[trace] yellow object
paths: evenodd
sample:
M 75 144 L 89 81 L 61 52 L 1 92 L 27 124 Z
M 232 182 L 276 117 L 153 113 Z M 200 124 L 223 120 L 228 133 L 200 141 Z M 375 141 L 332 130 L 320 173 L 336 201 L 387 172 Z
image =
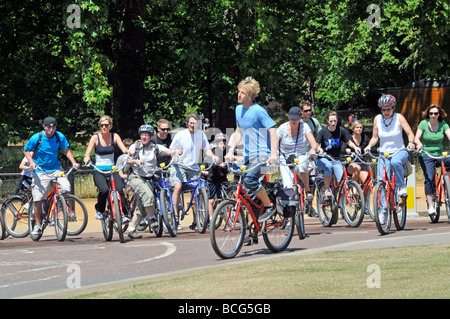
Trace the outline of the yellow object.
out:
M 415 209 L 415 198 L 414 187 L 407 187 L 407 192 L 408 196 L 407 198 L 406 205 L 407 209 Z

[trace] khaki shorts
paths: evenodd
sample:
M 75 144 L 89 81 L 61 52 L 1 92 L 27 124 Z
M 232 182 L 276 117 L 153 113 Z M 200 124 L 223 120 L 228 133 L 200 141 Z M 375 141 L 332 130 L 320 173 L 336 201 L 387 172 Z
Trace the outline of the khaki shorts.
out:
M 32 177 L 32 195 L 34 201 L 40 201 L 45 200 L 48 192 L 49 187 L 51 183 L 52 179 L 43 173 L 39 173 L 33 172 Z M 70 192 L 71 188 L 69 180 L 65 177 L 58 178 L 59 190 L 61 194 Z M 60 171 L 59 170 L 48 174 L 51 176 L 59 176 Z
M 173 187 L 176 184 L 181 182 L 184 183 L 191 180 L 197 179 L 199 175 L 197 170 L 192 170 L 188 168 L 184 167 L 180 165 L 173 165 L 171 170 L 170 171 L 170 182 Z
M 129 183 L 133 191 L 138 197 L 138 207 L 142 206 L 145 207 L 155 206 L 155 198 L 153 190 L 150 183 L 136 174 L 130 174 L 128 180 Z M 145 211 L 141 211 L 141 209 L 136 210 L 136 214 L 143 216 L 145 215 Z

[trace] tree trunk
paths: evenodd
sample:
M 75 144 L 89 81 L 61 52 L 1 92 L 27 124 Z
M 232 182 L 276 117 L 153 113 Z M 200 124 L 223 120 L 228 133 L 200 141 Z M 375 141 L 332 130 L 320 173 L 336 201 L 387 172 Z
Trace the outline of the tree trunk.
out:
M 124 0 L 124 13 L 120 31 L 122 34 L 119 51 L 115 66 L 114 103 L 114 114 L 113 114 L 115 130 L 121 135 L 122 139 L 127 137 L 136 138 L 138 127 L 143 124 L 144 106 L 143 98 L 145 74 L 144 64 L 145 54 L 145 36 L 138 20 L 139 16 L 145 19 L 146 13 L 146 0 Z

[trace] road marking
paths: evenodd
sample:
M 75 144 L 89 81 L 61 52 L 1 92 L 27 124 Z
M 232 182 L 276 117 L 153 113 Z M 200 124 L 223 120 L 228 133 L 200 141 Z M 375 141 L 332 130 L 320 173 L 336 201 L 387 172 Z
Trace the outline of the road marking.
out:
M 33 283 L 43 281 L 45 281 L 57 278 L 62 276 L 51 276 L 49 277 L 38 279 L 27 281 L 25 281 L 17 282 L 5 285 L 1 285 L 0 288 L 6 288 L 14 286 L 18 286 L 19 285 Z
M 131 245 L 127 247 L 134 247 L 153 246 L 157 246 L 162 245 L 166 247 L 167 248 L 165 252 L 163 254 L 147 259 L 136 261 L 134 262 L 137 263 L 143 263 L 159 259 L 166 257 L 172 254 L 176 251 L 176 247 L 174 244 L 166 242 L 160 242 L 162 243 L 150 244 L 138 244 L 131 246 Z

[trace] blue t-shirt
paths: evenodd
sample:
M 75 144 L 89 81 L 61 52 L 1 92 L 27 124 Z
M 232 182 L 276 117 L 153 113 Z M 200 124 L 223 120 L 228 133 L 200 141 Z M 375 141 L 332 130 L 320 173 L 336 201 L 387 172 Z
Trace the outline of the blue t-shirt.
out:
M 66 138 L 61 132 L 55 131 L 55 134 L 50 138 L 46 137 L 43 130 L 42 132 L 41 143 L 39 148 L 34 155 L 34 159 L 35 163 L 41 167 L 45 172 L 52 172 L 60 169 L 60 163 L 58 159 L 58 149 L 60 148 L 64 150 L 70 146 Z M 39 138 L 39 132 L 33 135 L 27 143 L 24 148 L 27 151 L 32 151 L 36 148 Z M 55 135 L 58 134 L 59 138 L 59 144 Z
M 275 121 L 270 117 L 265 109 L 256 103 L 246 110 L 241 104 L 236 107 L 236 119 L 237 125 L 241 130 L 242 140 L 244 144 L 244 156 L 245 160 L 252 159 L 261 156 L 270 156 L 270 135 L 268 130 L 276 125 Z

